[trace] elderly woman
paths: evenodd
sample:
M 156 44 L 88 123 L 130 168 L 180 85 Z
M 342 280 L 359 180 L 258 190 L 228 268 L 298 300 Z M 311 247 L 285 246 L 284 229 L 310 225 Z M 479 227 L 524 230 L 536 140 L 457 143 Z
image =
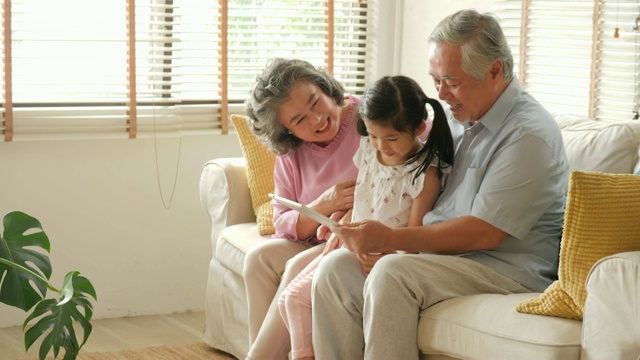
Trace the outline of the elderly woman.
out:
M 247 114 L 250 118 L 252 130 L 277 156 L 274 174 L 276 194 L 306 205 L 323 214 L 337 218 L 352 207 L 357 170 L 352 160 L 359 143 L 359 135 L 356 129 L 359 99 L 345 94 L 344 88 L 329 74 L 303 60 L 288 60 L 276 58 L 271 60 L 257 79 L 245 104 Z M 250 249 L 246 256 L 244 273 L 249 309 L 249 328 L 251 346 L 247 359 L 286 359 L 291 348 L 287 329 L 278 311 L 277 296 L 296 275 L 313 259 L 323 251 L 316 233 L 319 224 L 315 220 L 274 202 L 274 225 L 276 233 L 274 238 Z

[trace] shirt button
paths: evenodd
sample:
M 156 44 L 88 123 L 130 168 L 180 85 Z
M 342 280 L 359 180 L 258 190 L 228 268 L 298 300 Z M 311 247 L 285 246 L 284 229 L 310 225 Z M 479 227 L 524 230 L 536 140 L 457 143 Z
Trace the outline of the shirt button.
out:
M 441 206 L 439 206 L 435 209 L 439 212 L 442 212 L 443 211 L 443 207 Z

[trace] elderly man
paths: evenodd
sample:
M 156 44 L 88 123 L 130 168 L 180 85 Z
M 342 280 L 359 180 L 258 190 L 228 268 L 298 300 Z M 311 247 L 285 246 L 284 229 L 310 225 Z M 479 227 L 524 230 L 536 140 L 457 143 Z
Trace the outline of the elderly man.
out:
M 324 259 L 315 275 L 313 305 L 313 342 L 317 359 L 418 359 L 417 332 L 420 311 L 448 298 L 483 293 L 504 294 L 545 290 L 557 273 L 558 256 L 569 170 L 560 131 L 553 118 L 537 101 L 524 91 L 513 75 L 513 59 L 500 25 L 494 16 L 463 9 L 440 22 L 430 37 L 429 71 L 441 100 L 447 103 L 454 120 L 450 122 L 458 134 L 455 161 L 452 171 L 434 209 L 425 216 L 421 227 L 390 228 L 372 220 L 340 226 L 335 230 L 348 249 L 336 250 Z M 369 275 L 363 275 L 362 266 L 376 261 Z M 370 253 L 386 253 L 382 258 L 373 257 Z

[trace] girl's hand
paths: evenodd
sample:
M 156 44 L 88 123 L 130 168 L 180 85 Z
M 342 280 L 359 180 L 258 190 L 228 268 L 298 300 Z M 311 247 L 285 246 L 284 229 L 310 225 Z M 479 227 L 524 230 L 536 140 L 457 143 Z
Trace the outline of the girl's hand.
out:
M 329 239 L 329 238 L 332 234 L 331 230 L 328 226 L 324 225 L 320 225 L 317 229 L 316 231 L 316 235 L 319 241 L 320 240 L 324 240 Z M 341 221 L 345 213 L 344 211 L 333 212 L 329 217 L 329 218 L 337 222 Z
M 377 261 L 386 254 L 382 253 L 370 253 L 368 254 L 357 254 L 358 259 L 361 264 L 362 270 L 363 275 L 367 276 L 370 272 Z
M 332 251 L 340 247 L 341 247 L 342 243 L 341 239 L 335 234 L 333 232 L 326 244 L 322 255 L 324 256 L 331 252 Z
M 318 228 L 316 233 L 318 240 L 326 240 L 330 237 L 332 233 L 330 229 L 330 228 L 325 225 L 320 225 Z

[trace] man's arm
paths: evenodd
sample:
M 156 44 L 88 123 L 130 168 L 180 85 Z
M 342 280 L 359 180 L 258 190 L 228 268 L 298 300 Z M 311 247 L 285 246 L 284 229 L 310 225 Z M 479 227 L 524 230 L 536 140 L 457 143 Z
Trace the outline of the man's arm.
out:
M 397 251 L 438 253 L 443 254 L 458 254 L 478 250 L 494 249 L 506 238 L 507 233 L 480 219 L 472 216 L 463 216 L 458 218 L 431 225 L 401 228 L 391 228 L 374 221 L 367 221 L 351 224 L 346 224 L 336 229 L 344 244 L 351 250 L 357 253 L 373 253 L 378 252 L 389 253 Z
M 402 250 L 413 252 L 425 252 L 445 254 L 458 254 L 471 251 L 495 249 L 506 238 L 508 234 L 492 225 L 474 216 L 464 216 L 457 218 L 426 226 L 401 229 L 392 229 L 392 235 L 387 241 L 390 246 Z

